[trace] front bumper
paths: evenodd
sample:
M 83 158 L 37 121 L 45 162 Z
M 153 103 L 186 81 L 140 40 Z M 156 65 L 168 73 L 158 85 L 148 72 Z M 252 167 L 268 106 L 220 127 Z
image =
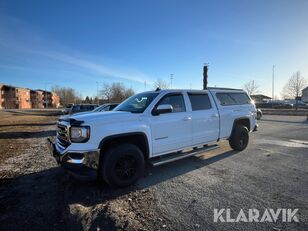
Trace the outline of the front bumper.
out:
M 73 176 L 79 179 L 84 180 L 96 180 L 98 175 L 97 174 L 99 163 L 99 159 L 100 151 L 99 149 L 83 151 L 67 151 L 61 148 L 55 143 L 52 140 L 48 139 L 48 146 L 54 157 L 59 165 L 61 165 L 65 169 Z

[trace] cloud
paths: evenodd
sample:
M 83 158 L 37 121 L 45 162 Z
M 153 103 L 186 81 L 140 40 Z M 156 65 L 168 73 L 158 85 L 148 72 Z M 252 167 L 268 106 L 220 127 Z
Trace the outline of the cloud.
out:
M 32 62 L 39 62 L 43 59 L 50 59 L 72 67 L 80 68 L 90 74 L 110 78 L 118 81 L 123 80 L 133 81 L 142 84 L 146 81 L 148 83 L 153 83 L 152 78 L 137 70 L 132 70 L 132 68 L 122 68 L 112 67 L 97 61 L 93 57 L 89 58 L 89 54 L 82 54 L 75 50 L 70 49 L 47 39 L 30 25 L 18 19 L 7 16 L 0 16 L 0 51 L 1 51 L 1 47 L 11 54 L 9 55 L 16 54 L 14 55 L 22 54 L 26 56 L 28 60 L 32 60 Z M 9 69 L 10 64 L 6 64 L 5 67 Z M 0 56 L 5 56 L 4 52 L 1 52 Z M 12 68 L 16 68 L 16 65 L 12 64 Z M 23 68 L 28 68 L 23 65 Z
M 112 77 L 117 79 L 121 79 L 133 81 L 141 83 L 144 83 L 145 79 L 150 78 L 145 75 L 141 73 L 130 73 L 130 71 L 125 71 L 127 72 L 117 69 L 112 69 L 101 64 L 91 61 L 87 59 L 81 58 L 63 53 L 56 52 L 50 51 L 38 51 L 32 50 L 31 52 L 35 54 L 41 55 L 46 57 L 72 65 L 77 66 L 95 73 L 105 76 Z

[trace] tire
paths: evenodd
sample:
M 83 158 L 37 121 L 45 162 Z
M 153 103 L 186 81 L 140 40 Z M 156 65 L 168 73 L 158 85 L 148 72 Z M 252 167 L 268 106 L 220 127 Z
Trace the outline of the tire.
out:
M 263 115 L 259 112 L 257 112 L 257 120 L 260 120 L 262 116 Z
M 145 164 L 144 156 L 140 149 L 136 145 L 130 144 L 122 144 L 115 147 L 110 148 L 107 152 L 103 154 L 103 156 L 100 171 L 100 175 L 106 183 L 112 186 L 119 187 L 123 187 L 131 185 L 139 179 L 143 173 Z
M 229 141 L 230 146 L 233 150 L 240 151 L 244 150 L 247 146 L 249 142 L 249 132 L 247 127 L 243 125 L 239 124 L 237 124 L 234 129 L 230 138 Z

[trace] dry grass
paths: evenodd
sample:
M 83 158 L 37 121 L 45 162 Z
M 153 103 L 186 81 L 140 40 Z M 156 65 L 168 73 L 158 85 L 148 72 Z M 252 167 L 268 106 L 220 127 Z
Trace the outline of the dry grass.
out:
M 46 113 L 34 113 L 15 111 L 0 111 L 0 166 L 2 166 L 11 158 L 15 158 L 22 154 L 26 151 L 30 149 L 33 145 L 34 140 L 29 138 L 38 138 L 50 135 L 54 133 L 51 128 L 55 123 L 57 119 L 57 116 L 50 116 Z M 3 176 L 0 177 L 3 178 Z

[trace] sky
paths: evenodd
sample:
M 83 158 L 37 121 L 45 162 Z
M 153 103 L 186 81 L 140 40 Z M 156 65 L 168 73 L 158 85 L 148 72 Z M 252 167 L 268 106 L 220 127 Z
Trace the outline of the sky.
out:
M 197 0 L 139 0 L 88 1 L 66 0 L 41 1 L 35 0 L 1 0 L 0 5 L 0 82 L 7 84 L 35 89 L 45 89 L 50 90 L 52 86 L 72 87 L 81 93 L 83 97 L 96 95 L 98 90 L 104 83 L 121 82 L 127 87 L 131 87 L 137 92 L 153 89 L 153 84 L 159 78 L 171 84 L 170 75 L 173 74 L 172 88 L 202 89 L 202 68 L 205 62 L 209 64 L 209 86 L 241 88 L 249 81 L 254 80 L 260 87 L 260 93 L 272 96 L 272 66 L 275 65 L 275 95 L 279 98 L 283 87 L 293 73 L 299 70 L 304 77 L 308 78 L 308 0 L 260 0 L 256 1 L 242 0 L 217 0 L 213 1 Z

